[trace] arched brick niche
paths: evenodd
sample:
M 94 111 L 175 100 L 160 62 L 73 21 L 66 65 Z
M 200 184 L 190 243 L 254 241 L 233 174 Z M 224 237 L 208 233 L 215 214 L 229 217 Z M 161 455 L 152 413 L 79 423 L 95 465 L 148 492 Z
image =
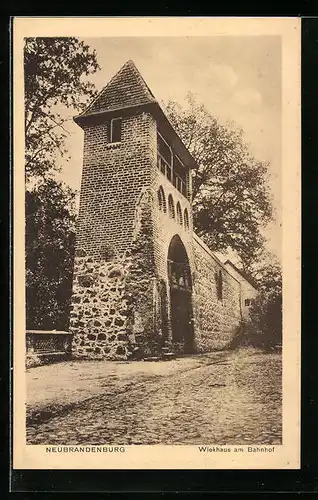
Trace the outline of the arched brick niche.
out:
M 168 198 L 168 210 L 169 216 L 171 219 L 175 219 L 175 210 L 174 201 L 172 195 L 170 194 Z
M 159 210 L 165 213 L 167 212 L 166 198 L 165 195 L 163 188 L 160 186 L 157 193 Z
M 176 219 L 178 224 L 183 225 L 183 219 L 181 207 L 180 203 L 178 200 L 176 207 Z
M 187 208 L 185 208 L 184 213 L 184 227 L 186 231 L 189 231 L 189 216 Z

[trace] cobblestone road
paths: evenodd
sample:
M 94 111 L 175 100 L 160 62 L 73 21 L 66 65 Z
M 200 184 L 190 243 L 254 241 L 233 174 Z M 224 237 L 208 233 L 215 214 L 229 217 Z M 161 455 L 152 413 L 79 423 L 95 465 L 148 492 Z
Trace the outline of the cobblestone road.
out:
M 191 363 L 185 359 L 178 360 L 178 369 L 171 368 L 172 361 L 155 363 L 159 367 L 160 375 L 154 371 L 149 370 L 135 377 L 133 372 L 125 380 L 120 379 L 120 367 L 116 375 L 109 376 L 92 397 L 67 407 L 62 405 L 58 413 L 45 421 L 37 421 L 31 418 L 27 427 L 27 443 L 32 444 L 116 444 L 120 445 L 131 444 L 281 444 L 281 356 L 277 354 L 264 354 L 248 349 L 242 349 L 234 352 L 226 352 L 199 357 Z

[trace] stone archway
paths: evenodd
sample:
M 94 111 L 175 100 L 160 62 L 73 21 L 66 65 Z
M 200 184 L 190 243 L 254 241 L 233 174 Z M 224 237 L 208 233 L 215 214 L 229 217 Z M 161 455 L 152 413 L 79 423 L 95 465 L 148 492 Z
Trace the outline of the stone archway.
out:
M 192 308 L 192 282 L 189 261 L 186 250 L 179 236 L 175 235 L 171 240 L 168 251 L 168 271 L 170 295 L 170 314 L 172 334 L 172 338 L 173 342 L 183 344 L 184 348 L 184 352 L 191 353 L 194 349 L 194 335 L 192 317 L 193 313 Z

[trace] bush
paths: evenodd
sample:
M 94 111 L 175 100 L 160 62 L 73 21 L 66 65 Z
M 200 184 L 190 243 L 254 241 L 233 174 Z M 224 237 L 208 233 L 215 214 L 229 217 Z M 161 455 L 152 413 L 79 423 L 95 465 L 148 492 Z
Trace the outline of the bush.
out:
M 266 349 L 272 349 L 282 344 L 282 296 L 283 295 L 269 292 L 261 291 L 251 308 L 250 313 L 250 317 L 246 324 L 244 337 L 247 344 Z

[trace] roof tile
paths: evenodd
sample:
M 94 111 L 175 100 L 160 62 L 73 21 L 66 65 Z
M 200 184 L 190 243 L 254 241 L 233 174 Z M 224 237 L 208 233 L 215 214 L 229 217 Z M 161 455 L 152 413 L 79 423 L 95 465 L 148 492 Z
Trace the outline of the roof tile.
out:
M 98 112 L 109 111 L 126 107 L 156 102 L 156 100 L 132 60 L 128 60 L 122 67 L 102 90 L 95 99 L 82 114 L 81 116 L 83 116 Z

